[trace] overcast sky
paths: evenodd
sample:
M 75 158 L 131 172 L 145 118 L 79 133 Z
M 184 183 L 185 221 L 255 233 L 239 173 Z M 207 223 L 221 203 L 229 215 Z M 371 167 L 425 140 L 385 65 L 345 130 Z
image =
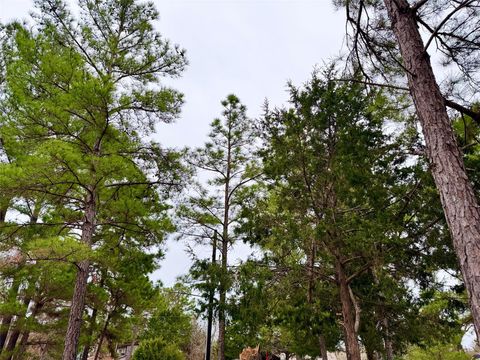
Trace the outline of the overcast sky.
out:
M 282 105 L 288 96 L 285 91 L 287 79 L 298 85 L 307 80 L 314 67 L 337 57 L 342 49 L 345 29 L 344 13 L 335 11 L 331 0 L 155 0 L 161 18 L 157 27 L 165 37 L 185 48 L 190 64 L 183 77 L 167 82 L 184 93 L 186 101 L 181 118 L 174 124 L 159 126 L 158 141 L 169 146 L 200 146 L 205 142 L 209 124 L 221 111 L 220 101 L 228 94 L 235 93 L 248 108 L 249 117 L 257 118 L 266 97 L 272 105 Z M 188 271 L 189 263 L 183 251 L 183 245 L 170 242 L 166 258 L 156 276 L 169 286 L 174 282 L 175 277 Z M 25 19 L 33 7 L 32 0 L 0 0 L 0 21 L 5 22 L 14 19 Z M 235 248 L 231 258 L 244 258 L 249 249 L 240 246 Z

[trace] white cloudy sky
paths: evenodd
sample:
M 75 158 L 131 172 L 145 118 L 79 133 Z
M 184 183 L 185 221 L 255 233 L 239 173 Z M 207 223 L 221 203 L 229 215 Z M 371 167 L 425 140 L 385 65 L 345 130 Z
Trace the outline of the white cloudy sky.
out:
M 273 105 L 281 105 L 286 99 L 285 84 L 288 79 L 299 85 L 307 80 L 315 65 L 319 65 L 337 56 L 342 48 L 345 28 L 344 13 L 335 11 L 331 0 L 155 0 L 161 16 L 158 28 L 164 36 L 186 48 L 190 64 L 182 78 L 169 83 L 184 93 L 186 101 L 181 118 L 174 124 L 160 126 L 158 136 L 159 142 L 171 146 L 198 146 L 205 142 L 209 124 L 221 111 L 219 103 L 228 93 L 235 93 L 247 106 L 251 117 L 258 117 L 265 98 Z M 188 271 L 189 263 L 183 251 L 183 244 L 171 243 L 161 270 L 154 274 L 168 285 L 172 284 L 176 276 Z M 33 5 L 31 0 L 0 0 L 0 22 L 26 18 Z M 241 246 L 234 249 L 233 258 L 245 257 L 249 250 Z

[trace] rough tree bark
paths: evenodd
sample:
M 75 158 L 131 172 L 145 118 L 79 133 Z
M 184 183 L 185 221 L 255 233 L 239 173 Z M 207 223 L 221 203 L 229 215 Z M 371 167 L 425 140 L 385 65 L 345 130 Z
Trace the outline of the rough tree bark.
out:
M 89 274 L 90 260 L 82 260 L 77 265 L 77 273 L 70 311 L 69 321 L 65 338 L 65 345 L 62 360 L 75 360 L 83 317 L 86 291 L 87 291 L 87 282 Z M 96 194 L 94 188 L 89 188 L 86 198 L 84 220 L 82 227 L 81 241 L 89 246 L 91 245 L 95 227 L 96 201 Z
M 471 310 L 477 336 L 480 340 L 480 262 L 480 208 L 464 166 L 462 154 L 458 146 L 446 109 L 444 100 L 436 80 L 417 25 L 415 12 L 406 0 L 384 0 L 393 29 L 398 42 L 406 71 L 410 90 L 424 134 L 427 155 L 431 165 L 431 170 L 435 183 L 440 195 L 441 201 L 448 225 L 452 236 L 454 248 L 458 258 L 463 277 L 469 296 Z
M 361 354 L 358 339 L 358 335 L 356 329 L 357 319 L 355 315 L 355 305 L 352 300 L 350 287 L 349 286 L 347 276 L 343 265 L 341 259 L 337 258 L 335 264 L 336 280 L 339 288 L 340 300 L 342 307 L 342 315 L 345 338 L 345 345 L 347 356 L 347 360 L 361 360 Z

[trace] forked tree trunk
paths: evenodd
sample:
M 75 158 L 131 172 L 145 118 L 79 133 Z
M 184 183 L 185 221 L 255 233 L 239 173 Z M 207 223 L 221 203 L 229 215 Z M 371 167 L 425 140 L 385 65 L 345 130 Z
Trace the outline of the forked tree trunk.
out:
M 336 274 L 336 278 L 338 285 L 341 305 L 342 307 L 342 315 L 345 338 L 345 347 L 347 356 L 347 360 L 361 360 L 361 355 L 358 340 L 358 335 L 356 329 L 356 325 L 355 306 L 352 300 L 345 270 L 340 259 L 336 259 L 335 270 Z
M 85 299 L 87 288 L 87 282 L 89 274 L 90 260 L 82 260 L 77 265 L 77 273 L 71 305 L 68 325 L 65 340 L 65 345 L 62 360 L 76 360 L 78 344 L 83 318 Z M 95 227 L 95 218 L 96 210 L 95 191 L 90 188 L 85 203 L 85 215 L 82 230 L 81 241 L 89 246 L 91 245 Z
M 434 75 L 428 55 L 418 29 L 415 12 L 411 9 L 407 0 L 384 0 L 392 26 L 393 30 L 398 41 L 406 70 L 411 94 L 421 123 L 425 140 L 427 155 L 431 165 L 431 170 L 435 183 L 440 195 L 442 205 L 451 234 L 463 277 L 469 296 L 471 310 L 477 336 L 480 340 L 480 208 L 464 166 L 462 154 L 459 148 L 445 107 L 444 100 Z

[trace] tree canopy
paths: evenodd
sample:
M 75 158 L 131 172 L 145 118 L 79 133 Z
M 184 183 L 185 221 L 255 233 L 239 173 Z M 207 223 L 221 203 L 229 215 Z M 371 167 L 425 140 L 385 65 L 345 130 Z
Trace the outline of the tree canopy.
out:
M 0 26 L 0 359 L 101 359 L 122 357 L 129 359 L 236 359 L 247 346 L 260 352 L 258 357 L 271 359 L 279 355 L 328 359 L 332 352 L 345 352 L 348 360 L 374 360 L 469 359 L 461 347 L 462 335 L 471 328 L 480 335 L 480 246 L 479 178 L 478 43 L 480 3 L 476 0 L 371 0 L 334 1 L 332 6 L 345 10 L 348 51 L 344 57 L 314 70 L 302 85 L 287 83 L 287 102 L 272 105 L 266 100 L 261 116 L 252 118 L 238 95 L 227 94 L 202 146 L 182 149 L 168 149 L 154 140 L 159 124 L 179 120 L 185 95 L 171 86 L 187 67 L 186 50 L 164 38 L 157 30 L 158 11 L 153 3 L 133 0 L 78 0 L 75 5 L 63 0 L 37 0 L 29 23 L 11 22 Z M 169 288 L 154 279 L 171 241 L 180 241 L 188 250 L 179 262 L 192 263 L 187 273 Z M 441 55 L 452 76 L 439 85 L 428 55 Z M 252 252 L 244 261 L 235 261 L 237 245 L 243 242 Z M 204 343 L 214 344 L 205 354 Z

